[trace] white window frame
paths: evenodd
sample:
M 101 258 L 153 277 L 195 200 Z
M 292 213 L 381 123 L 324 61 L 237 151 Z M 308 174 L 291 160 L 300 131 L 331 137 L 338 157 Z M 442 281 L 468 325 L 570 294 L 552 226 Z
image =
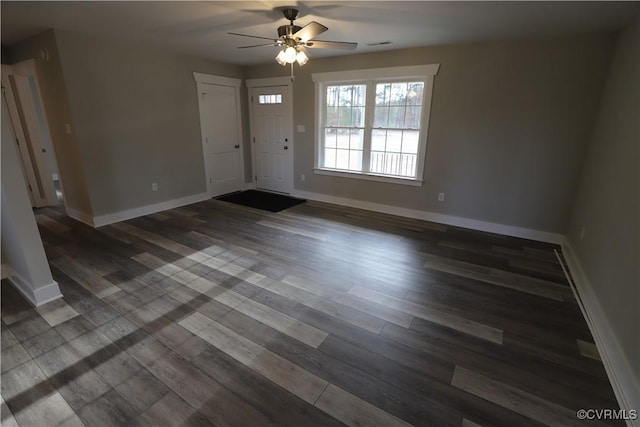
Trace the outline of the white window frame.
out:
M 312 73 L 312 79 L 315 85 L 315 103 L 314 174 L 352 178 L 417 186 L 423 185 L 428 134 L 434 78 L 438 71 L 440 64 L 422 65 L 318 73 Z M 365 118 L 365 146 L 369 143 L 369 153 L 371 141 L 366 132 L 371 130 L 373 126 L 373 116 L 375 93 L 370 94 L 376 83 L 413 80 L 424 82 L 424 89 L 419 146 L 417 158 L 416 178 L 381 175 L 365 171 L 343 171 L 321 167 L 323 143 L 324 115 L 326 104 L 326 86 L 349 84 L 368 84 L 367 103 Z M 367 159 L 363 159 L 363 167 L 369 163 Z

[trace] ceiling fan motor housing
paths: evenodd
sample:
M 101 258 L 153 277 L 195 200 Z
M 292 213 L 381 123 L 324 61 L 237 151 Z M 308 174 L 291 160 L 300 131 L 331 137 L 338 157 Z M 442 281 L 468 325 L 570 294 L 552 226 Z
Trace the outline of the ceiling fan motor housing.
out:
M 278 28 L 278 35 L 281 39 L 284 35 L 290 37 L 302 28 L 303 27 L 301 27 L 297 25 L 284 25 L 279 27 Z

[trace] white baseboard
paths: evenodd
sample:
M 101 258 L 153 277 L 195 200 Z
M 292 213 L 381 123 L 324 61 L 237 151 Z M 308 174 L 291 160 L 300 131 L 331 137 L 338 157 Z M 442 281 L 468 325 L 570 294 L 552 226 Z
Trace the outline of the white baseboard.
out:
M 73 208 L 71 208 L 67 206 L 66 208 L 66 212 L 68 216 L 81 222 L 92 227 L 94 227 L 93 217 L 90 215 Z
M 0 274 L 0 279 L 5 279 L 9 277 L 10 276 L 11 268 L 8 264 L 1 263 Z
M 245 182 L 243 186 L 243 191 L 251 189 L 256 189 L 256 183 L 254 182 Z
M 19 275 L 13 271 L 11 271 L 8 279 L 18 290 L 33 306 L 38 307 L 43 305 L 49 302 L 60 298 L 63 296 L 61 293 L 57 282 L 53 281 L 50 283 L 34 289 Z
M 95 216 L 91 219 L 94 227 L 98 227 L 126 220 L 163 211 L 207 200 L 210 198 L 207 192 L 193 195 L 149 205 L 139 207 L 105 215 Z
M 448 225 L 488 232 L 498 234 L 558 244 L 561 244 L 564 240 L 564 236 L 560 234 L 518 227 L 460 217 L 418 210 L 399 207 L 377 203 L 363 201 L 317 193 L 294 190 L 291 195 L 295 197 L 367 210 L 388 214 L 417 219 Z
M 620 407 L 628 414 L 630 410 L 640 411 L 640 379 L 634 377 L 630 362 L 625 355 L 590 283 L 577 257 L 570 244 L 566 240 L 562 246 L 563 253 L 569 269 L 579 297 L 577 299 L 591 332 Z M 631 427 L 640 427 L 640 417 L 635 420 L 627 420 L 627 425 Z

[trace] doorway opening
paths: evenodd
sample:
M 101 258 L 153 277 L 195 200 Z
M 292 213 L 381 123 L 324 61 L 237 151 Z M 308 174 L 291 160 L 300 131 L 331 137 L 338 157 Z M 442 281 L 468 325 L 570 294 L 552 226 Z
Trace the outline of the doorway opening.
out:
M 31 203 L 33 208 L 64 205 L 64 188 L 59 173 L 50 131 L 38 82 L 35 61 L 31 59 L 10 66 L 2 65 L 1 79 L 2 83 L 2 95 L 7 105 L 11 124 L 15 133 L 20 163 Z

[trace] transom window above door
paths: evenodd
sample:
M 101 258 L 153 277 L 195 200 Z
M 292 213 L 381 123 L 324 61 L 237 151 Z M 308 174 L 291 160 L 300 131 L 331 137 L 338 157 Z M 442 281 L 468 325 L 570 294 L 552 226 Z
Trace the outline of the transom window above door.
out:
M 317 173 L 414 185 L 421 185 L 423 179 L 429 117 L 434 76 L 437 72 L 439 65 L 403 67 L 313 74 L 313 79 L 316 84 L 317 120 L 315 171 Z
M 282 94 L 262 94 L 264 95 L 259 95 L 258 99 L 258 103 L 261 104 L 281 104 L 282 102 Z

